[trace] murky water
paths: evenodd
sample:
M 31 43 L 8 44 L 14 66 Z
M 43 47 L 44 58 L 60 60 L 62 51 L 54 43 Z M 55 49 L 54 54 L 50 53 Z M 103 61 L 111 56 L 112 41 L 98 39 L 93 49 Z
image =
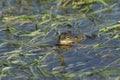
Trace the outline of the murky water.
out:
M 87 38 L 83 41 L 79 43 L 74 44 L 66 49 L 61 49 L 56 46 L 57 42 L 58 43 L 57 39 L 60 34 L 61 33 L 65 31 L 72 30 L 76 30 L 80 31 L 84 34 L 91 35 L 91 33 L 99 34 L 98 33 L 100 28 L 112 25 L 116 25 L 118 20 L 120 20 L 120 10 L 119 5 L 120 7 L 120 2 L 115 5 L 111 11 L 107 10 L 99 13 L 98 14 L 94 14 L 94 10 L 90 16 L 88 11 L 84 15 L 88 17 L 84 17 L 77 14 L 75 14 L 79 12 L 78 10 L 70 9 L 66 12 L 62 10 L 59 13 L 59 9 L 55 8 L 57 10 L 53 10 L 54 13 L 51 13 L 50 10 L 52 11 L 51 7 L 56 4 L 56 2 L 52 3 L 51 2 L 46 4 L 46 2 L 36 2 L 40 0 L 30 1 L 32 2 L 30 2 L 26 0 L 25 1 L 17 0 L 19 1 L 13 0 L 4 0 L 2 4 L 3 6 L 2 10 L 0 13 L 3 12 L 2 16 L 7 16 L 7 17 L 11 16 L 32 15 L 36 15 L 35 17 L 29 20 L 17 21 L 17 19 L 12 21 L 12 20 L 4 22 L 4 21 L 0 22 L 0 50 L 1 58 L 0 62 L 5 62 L 6 65 L 3 65 L 3 63 L 1 63 L 0 68 L 2 71 L 6 66 L 8 67 L 18 67 L 18 69 L 16 68 L 14 70 L 10 70 L 10 73 L 14 75 L 15 75 L 16 73 L 19 78 L 15 78 L 11 76 L 10 77 L 10 78 L 14 80 L 18 80 L 22 78 L 24 80 L 35 80 L 33 79 L 42 80 L 38 78 L 43 78 L 43 80 L 60 80 L 58 79 L 63 80 L 61 79 L 66 80 L 66 78 L 62 78 L 63 75 L 69 75 L 66 77 L 71 77 L 71 79 L 78 80 L 113 80 L 118 78 L 118 80 L 119 80 L 120 72 L 116 70 L 120 70 L 120 62 L 119 64 L 120 56 L 120 40 L 118 39 L 106 39 L 108 36 L 108 34 L 103 34 L 100 36 L 98 35 L 98 39 L 95 39 L 97 40 Z M 67 14 L 69 15 L 67 19 L 63 17 L 55 21 L 53 16 L 58 15 L 58 14 L 63 16 Z M 94 5 L 95 10 L 101 8 L 101 9 L 105 7 L 98 4 L 99 5 Z M 49 20 L 51 17 L 51 21 L 46 22 L 45 24 L 40 22 L 45 19 L 45 21 Z M 47 12 L 50 16 L 43 17 L 43 14 L 46 14 Z M 4 76 L 2 80 L 6 80 L 6 77 L 8 80 L 9 76 L 9 75 L 5 77 Z M 20 63 L 16 64 L 18 62 L 14 63 L 9 63 L 12 62 L 19 61 L 20 59 Z M 32 54 L 36 55 L 34 56 L 28 56 Z M 65 24 L 59 23 L 60 22 L 65 22 Z M 108 72 L 111 75 L 107 75 L 107 70 Z M 57 23 L 59 24 L 56 29 L 56 27 Z M 49 73 L 49 76 L 47 77 L 47 73 Z M 81 18 L 77 18 L 78 15 Z M 30 54 L 26 56 L 24 54 Z M 38 68 L 41 71 L 37 71 Z M 0 5 L 0 10 L 1 10 L 1 6 Z M 37 15 L 38 14 L 42 14 L 41 15 Z M 34 77 L 36 78 L 32 78 L 32 76 Z M 32 33 L 29 35 L 27 34 Z M 111 73 L 114 72 L 113 74 Z

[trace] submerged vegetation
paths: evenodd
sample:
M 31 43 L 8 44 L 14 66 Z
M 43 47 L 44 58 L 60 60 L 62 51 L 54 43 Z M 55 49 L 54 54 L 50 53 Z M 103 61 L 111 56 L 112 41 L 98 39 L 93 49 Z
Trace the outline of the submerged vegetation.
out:
M 0 76 L 0 80 L 16 80 L 20 79 L 25 80 L 71 80 L 94 80 L 92 79 L 101 80 L 114 80 L 112 79 L 119 80 L 120 78 L 120 38 L 120 26 L 119 22 L 120 20 L 119 15 L 120 17 L 120 11 L 119 7 L 120 5 L 120 1 L 114 0 L 57 0 L 3 0 L 1 4 L 3 8 L 0 11 L 2 13 L 0 25 L 0 71 L 1 69 Z M 75 31 L 75 34 L 65 34 L 62 40 L 70 38 L 72 41 L 69 46 L 64 45 L 58 45 L 60 41 L 60 36 L 65 33 L 70 31 Z M 82 34 L 88 37 L 81 40 L 76 40 L 80 37 L 77 36 Z M 67 42 L 62 41 L 65 43 Z

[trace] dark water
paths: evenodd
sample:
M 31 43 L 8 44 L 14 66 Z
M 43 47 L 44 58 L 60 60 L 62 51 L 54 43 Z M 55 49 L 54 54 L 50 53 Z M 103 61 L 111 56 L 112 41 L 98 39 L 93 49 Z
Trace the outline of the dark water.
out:
M 24 66 L 20 64 L 18 65 L 23 68 L 19 73 L 19 68 L 12 71 L 10 72 L 13 74 L 20 74 L 20 78 L 15 78 L 11 76 L 10 77 L 11 79 L 16 80 L 33 80 L 36 78 L 32 78 L 32 76 L 37 78 L 35 79 L 38 80 L 60 80 L 66 80 L 65 78 L 61 78 L 63 74 L 75 74 L 73 78 L 70 79 L 79 80 L 113 80 L 119 78 L 120 74 L 118 70 L 120 70 L 120 62 L 119 64 L 120 56 L 120 40 L 116 39 L 106 40 L 106 36 L 105 35 L 99 36 L 97 40 L 89 39 L 85 39 L 83 42 L 75 44 L 68 50 L 58 50 L 56 45 L 54 45 L 58 42 L 51 37 L 58 37 L 59 33 L 57 33 L 57 31 L 64 32 L 62 31 L 73 30 L 78 30 L 84 33 L 85 34 L 89 34 L 90 36 L 93 32 L 96 34 L 98 34 L 100 28 L 116 24 L 117 21 L 120 20 L 120 10 L 119 5 L 120 7 L 119 0 L 118 2 L 112 11 L 106 11 L 91 16 L 95 17 L 81 18 L 77 20 L 72 19 L 71 24 L 72 28 L 66 25 L 61 25 L 54 29 L 52 29 L 49 22 L 48 24 L 39 26 L 42 31 L 38 34 L 41 36 L 34 36 L 38 39 L 32 40 L 35 38 L 33 37 L 21 37 L 20 35 L 22 34 L 31 32 L 36 30 L 36 24 L 40 22 L 39 20 L 34 21 L 26 23 L 23 25 L 20 24 L 21 22 L 14 23 L 14 20 L 13 22 L 6 25 L 6 23 L 2 22 L 0 22 L 0 29 L 5 29 L 5 30 L 0 31 L 0 45 L 1 43 L 0 50 L 0 54 L 6 56 L 5 58 L 0 58 L 2 62 L 7 62 L 8 57 L 5 54 L 8 52 L 17 50 L 21 50 L 20 54 L 21 53 L 25 54 L 28 53 L 32 54 L 36 54 L 36 56 L 30 57 L 19 57 L 26 65 Z M 56 2 L 47 4 L 43 1 L 42 3 L 38 3 L 39 0 L 31 1 L 30 2 L 26 0 L 25 1 L 17 0 L 19 1 L 13 0 L 4 0 L 3 3 L 0 3 L 0 15 L 5 16 L 10 16 L 31 15 L 44 14 L 48 12 L 50 13 L 51 12 L 46 10 L 56 4 Z M 40 73 L 36 71 L 38 67 L 44 69 L 49 72 L 59 74 L 59 77 L 56 76 L 44 77 L 39 76 Z M 37 65 L 33 67 L 33 73 L 29 71 L 30 67 L 32 67 L 32 60 L 39 59 L 40 56 L 41 58 L 43 54 L 44 55 L 46 56 L 44 60 L 40 63 Z M 61 11 L 55 12 L 58 10 L 52 10 L 55 11 L 52 15 L 60 14 L 61 15 L 69 14 L 73 15 L 75 11 L 77 14 L 77 10 L 70 9 L 70 11 L 64 12 Z M 19 32 L 16 34 L 12 33 L 7 30 L 6 29 L 8 25 L 13 26 Z M 109 72 L 110 74 L 111 75 L 107 75 L 107 73 L 100 73 L 99 72 L 102 69 L 107 71 L 112 70 L 116 71 L 115 73 Z M 98 73 L 95 73 L 86 76 L 82 74 L 89 72 L 95 72 L 93 71 L 97 71 Z M 93 7 L 95 10 L 100 8 L 102 9 L 101 5 L 98 4 Z M 102 42 L 103 46 L 99 48 L 94 48 L 95 45 L 99 44 Z M 46 36 L 44 37 L 40 35 L 45 34 L 41 32 L 50 32 L 47 36 Z M 9 75 L 5 77 L 1 80 L 5 80 L 9 78 Z M 42 46 L 38 44 L 47 44 L 47 46 Z M 50 26 L 46 27 L 45 31 L 44 31 L 43 27 L 46 26 Z M 41 19 L 40 15 L 37 19 Z M 26 74 L 21 75 L 23 74 L 22 73 L 26 72 Z M 19 42 L 23 42 L 23 45 L 19 45 L 22 44 L 22 43 Z M 5 67 L 1 67 L 2 70 Z M 96 20 L 98 17 L 98 21 Z M 29 73 L 31 74 L 27 74 L 27 72 Z M 28 76 L 32 75 L 31 77 Z M 85 13 L 88 14 L 90 13 Z M 55 23 L 57 22 L 52 22 Z M 13 54 L 15 53 L 10 53 Z M 14 59 L 17 60 L 19 59 Z M 22 75 L 22 79 L 21 78 Z

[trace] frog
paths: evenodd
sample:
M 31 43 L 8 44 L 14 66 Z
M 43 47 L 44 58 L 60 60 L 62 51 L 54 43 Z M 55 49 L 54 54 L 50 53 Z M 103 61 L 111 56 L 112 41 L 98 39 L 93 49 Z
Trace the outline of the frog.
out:
M 79 43 L 83 41 L 85 38 L 83 34 L 76 31 L 68 31 L 66 32 L 62 32 L 60 36 L 59 35 L 58 43 L 61 45 L 71 45 L 75 43 Z
M 62 32 L 60 36 L 59 35 L 58 44 L 61 45 L 66 45 L 67 46 L 68 45 L 69 46 L 76 43 L 79 43 L 87 39 L 97 39 L 98 36 L 95 34 L 88 35 L 81 33 L 83 32 L 77 31 L 65 31 L 67 32 Z

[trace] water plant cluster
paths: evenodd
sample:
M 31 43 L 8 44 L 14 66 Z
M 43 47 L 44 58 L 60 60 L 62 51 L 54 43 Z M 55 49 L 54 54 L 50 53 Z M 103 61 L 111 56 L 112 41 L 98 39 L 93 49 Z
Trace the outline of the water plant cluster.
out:
M 0 80 L 20 80 L 18 79 L 27 80 L 84 80 L 94 80 L 92 79 L 101 80 L 114 80 L 112 79 L 119 80 L 120 78 L 120 53 L 119 55 L 120 49 L 120 25 L 119 21 L 120 11 L 119 7 L 120 5 L 120 1 L 118 0 L 61 0 L 4 0 L 1 2 L 2 8 L 0 11 L 1 17 L 0 28 Z M 78 43 L 71 46 L 64 50 L 57 46 L 59 37 L 63 31 L 65 32 L 69 30 L 77 30 L 81 32 L 86 35 L 90 35 L 94 34 L 98 35 L 96 40 L 88 39 L 86 38 L 82 43 Z

